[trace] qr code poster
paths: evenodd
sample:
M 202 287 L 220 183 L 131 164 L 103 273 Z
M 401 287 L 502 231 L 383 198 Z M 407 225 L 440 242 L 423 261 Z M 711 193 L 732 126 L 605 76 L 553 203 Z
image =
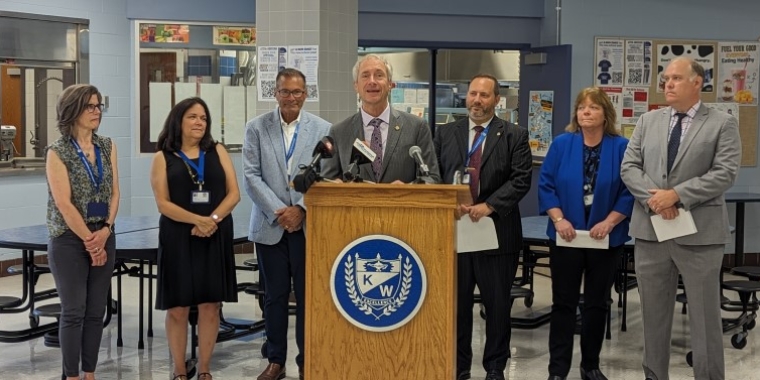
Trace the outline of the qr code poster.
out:
M 595 77 L 594 81 L 596 86 L 622 86 L 624 77 L 624 41 L 621 39 L 596 39 L 596 58 Z
M 302 72 L 306 78 L 306 101 L 319 101 L 318 79 L 319 57 L 319 48 L 315 45 L 299 45 L 295 46 L 258 46 L 257 51 L 257 80 L 259 101 L 276 101 L 275 94 L 277 90 L 276 78 L 278 73 L 285 68 L 295 68 Z
M 702 91 L 704 93 L 711 93 L 715 91 L 714 77 L 715 57 L 715 45 L 711 44 L 658 44 L 656 49 L 657 53 L 657 76 L 658 74 L 657 93 L 664 93 L 665 82 L 662 76 L 667 65 L 675 58 L 684 57 L 692 59 L 701 65 L 705 70 L 705 76 Z
M 652 64 L 652 40 L 625 40 L 625 86 L 632 87 L 649 87 L 651 82 Z

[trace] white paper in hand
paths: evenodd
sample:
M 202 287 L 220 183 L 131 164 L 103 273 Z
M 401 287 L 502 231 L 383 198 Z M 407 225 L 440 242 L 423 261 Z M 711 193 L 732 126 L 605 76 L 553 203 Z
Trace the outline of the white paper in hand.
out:
M 571 242 L 567 242 L 559 236 L 558 232 L 556 236 L 556 245 L 563 247 L 580 248 L 603 249 L 609 249 L 609 235 L 605 236 L 605 238 L 597 240 L 591 237 L 589 231 L 583 230 L 576 230 L 576 237 Z
M 682 209 L 678 209 L 679 213 L 675 219 L 669 220 L 665 220 L 658 214 L 651 216 L 652 224 L 659 243 L 660 242 L 697 233 L 697 229 L 690 211 L 686 211 Z
M 493 221 L 490 217 L 483 217 L 476 223 L 471 220 L 469 216 L 463 215 L 457 223 L 457 252 L 460 253 L 498 249 L 498 242 Z

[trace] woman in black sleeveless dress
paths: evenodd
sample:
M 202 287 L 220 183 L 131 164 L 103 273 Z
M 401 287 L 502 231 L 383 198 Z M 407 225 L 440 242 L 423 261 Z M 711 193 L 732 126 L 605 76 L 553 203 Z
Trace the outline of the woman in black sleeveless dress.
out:
M 159 223 L 158 281 L 156 309 L 167 310 L 165 325 L 174 365 L 172 379 L 186 380 L 185 359 L 189 310 L 190 306 L 197 305 L 199 313 L 198 325 L 199 333 L 199 380 L 211 380 L 209 364 L 219 329 L 219 308 L 221 302 L 237 302 L 237 296 L 233 241 L 233 222 L 231 214 L 240 197 L 233 165 L 228 154 L 222 145 L 213 141 L 210 133 L 211 119 L 207 105 L 201 98 L 189 98 L 178 103 L 170 112 L 158 140 L 158 151 L 154 157 L 151 172 L 151 183 L 161 217 Z

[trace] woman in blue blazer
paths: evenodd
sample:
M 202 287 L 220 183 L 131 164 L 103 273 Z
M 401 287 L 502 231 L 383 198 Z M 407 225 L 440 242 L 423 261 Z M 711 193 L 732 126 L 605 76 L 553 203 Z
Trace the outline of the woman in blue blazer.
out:
M 550 349 L 549 380 L 561 380 L 566 378 L 570 369 L 573 349 L 573 338 L 582 277 L 584 299 L 580 345 L 582 356 L 580 372 L 583 380 L 607 380 L 599 368 L 599 357 L 603 341 L 607 308 L 616 267 L 624 244 L 628 239 L 628 227 L 634 199 L 620 178 L 620 167 L 628 142 L 616 129 L 616 112 L 608 96 L 599 88 L 592 87 L 582 90 L 577 96 L 571 123 L 566 129 L 567 133 L 560 135 L 553 141 L 541 168 L 539 184 L 539 212 L 550 217 L 547 229 L 548 238 L 552 239 L 550 264 L 552 280 L 553 300 L 549 343 Z M 556 245 L 556 238 L 571 242 L 576 236 L 576 231 L 588 231 L 593 239 L 609 238 L 609 249 L 599 249 L 560 247 Z

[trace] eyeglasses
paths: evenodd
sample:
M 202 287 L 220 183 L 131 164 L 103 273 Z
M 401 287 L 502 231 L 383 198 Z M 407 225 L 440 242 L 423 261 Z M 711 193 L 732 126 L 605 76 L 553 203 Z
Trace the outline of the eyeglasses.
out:
M 101 103 L 99 104 L 87 104 L 85 108 L 89 113 L 94 113 L 96 109 L 101 112 L 103 112 L 104 106 L 105 105 Z
M 292 95 L 296 98 L 300 98 L 306 94 L 306 92 L 302 90 L 294 90 L 280 89 L 282 90 L 277 90 L 277 93 L 282 97 L 286 98 Z

